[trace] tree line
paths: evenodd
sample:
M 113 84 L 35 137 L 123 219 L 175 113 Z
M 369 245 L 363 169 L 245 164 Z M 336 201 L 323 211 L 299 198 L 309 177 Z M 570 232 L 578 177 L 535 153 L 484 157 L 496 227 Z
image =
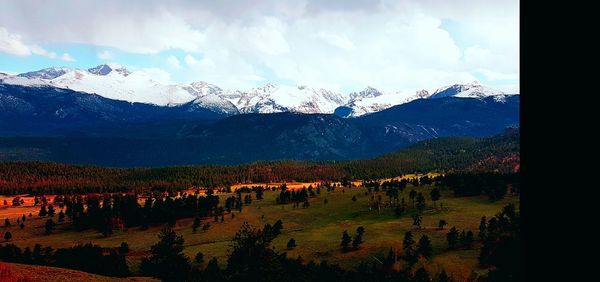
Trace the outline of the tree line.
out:
M 82 245 L 78 245 L 71 247 L 54 249 L 48 246 L 44 247 L 37 243 L 33 249 L 27 247 L 22 249 L 12 244 L 8 244 L 0 245 L 0 260 L 8 262 L 68 268 L 108 276 L 125 277 L 131 275 L 125 259 L 125 254 L 129 248 L 103 248 L 99 246 L 89 243 Z
M 394 177 L 405 174 L 419 172 L 438 171 L 447 173 L 459 170 L 510 172 L 518 164 L 519 142 L 519 134 L 519 132 L 487 138 L 440 138 L 421 142 L 411 147 L 370 160 L 362 160 L 333 162 L 283 161 L 260 162 L 234 166 L 188 166 L 153 168 L 114 168 L 60 164 L 48 162 L 0 162 L 0 194 L 10 195 L 25 194 L 71 194 L 128 192 L 163 191 L 175 191 L 192 187 L 221 188 L 240 183 L 287 182 L 292 181 L 307 182 L 324 181 L 347 182 L 351 179 L 360 179 L 364 180 Z M 492 165 L 480 166 L 483 160 L 493 157 L 501 158 L 518 156 L 507 163 L 499 162 Z

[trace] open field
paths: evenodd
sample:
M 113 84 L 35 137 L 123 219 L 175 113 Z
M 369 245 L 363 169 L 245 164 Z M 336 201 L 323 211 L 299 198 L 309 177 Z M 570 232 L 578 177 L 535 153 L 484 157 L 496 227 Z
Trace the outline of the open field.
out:
M 216 256 L 220 264 L 225 265 L 231 239 L 242 223 L 246 221 L 256 227 L 282 219 L 284 228 L 282 234 L 273 242 L 277 250 L 284 251 L 287 242 L 291 237 L 296 240 L 298 247 L 288 251 L 288 257 L 294 258 L 300 256 L 306 261 L 313 260 L 318 261 L 325 260 L 346 267 L 356 266 L 362 261 L 374 262 L 373 256 L 386 255 L 390 248 L 400 251 L 405 231 L 412 230 L 416 241 L 423 233 L 430 237 L 434 250 L 434 257 L 428 262 L 424 262 L 428 270 L 436 271 L 444 268 L 453 275 L 456 281 L 465 281 L 473 269 L 477 270 L 478 250 L 462 250 L 448 251 L 445 235 L 450 227 L 455 226 L 460 230 L 466 229 L 471 230 L 476 234 L 481 216 L 492 216 L 508 203 L 518 204 L 518 196 L 508 196 L 502 200 L 492 203 L 484 196 L 455 198 L 450 191 L 443 191 L 441 199 L 434 209 L 429 197 L 430 187 L 415 187 L 417 191 L 423 192 L 427 199 L 427 208 L 423 213 L 422 230 L 417 230 L 413 227 L 411 216 L 414 212 L 408 193 L 414 187 L 410 184 L 400 195 L 406 202 L 409 208 L 400 218 L 395 216 L 392 208 L 384 209 L 380 211 L 368 209 L 371 196 L 387 199 L 385 192 L 376 192 L 366 195 L 367 188 L 338 188 L 331 192 L 321 189 L 321 194 L 309 199 L 310 205 L 307 209 L 299 207 L 293 208 L 292 204 L 278 205 L 274 201 L 279 192 L 266 191 L 262 201 L 253 200 L 252 205 L 244 206 L 241 214 L 234 210 L 235 218 L 226 213 L 224 222 L 214 222 L 214 218 L 205 218 L 202 222 L 210 222 L 211 228 L 207 231 L 192 232 L 192 218 L 178 220 L 174 229 L 185 238 L 185 253 L 192 259 L 198 251 L 205 253 L 205 261 Z M 132 271 L 138 271 L 140 259 L 149 253 L 149 247 L 157 241 L 157 235 L 162 226 L 155 226 L 143 231 L 136 227 L 126 231 L 118 231 L 106 238 L 96 231 L 90 230 L 79 232 L 71 231 L 69 222 L 59 224 L 56 231 L 50 235 L 45 235 L 43 225 L 46 219 L 37 216 L 38 207 L 11 207 L 0 210 L 0 220 L 9 216 L 13 227 L 0 227 L 1 231 L 11 230 L 13 237 L 10 241 L 20 247 L 33 246 L 37 243 L 55 248 L 90 242 L 106 247 L 117 247 L 123 241 L 128 243 L 132 251 L 126 256 Z M 339 247 L 342 231 L 347 230 L 352 235 L 359 226 L 365 227 L 364 243 L 359 250 L 346 253 L 342 253 Z M 16 224 L 17 216 L 33 210 L 33 216 L 27 218 L 23 231 Z M 444 230 L 437 230 L 437 223 L 442 218 L 449 223 Z M 229 194 L 219 194 L 222 202 Z M 357 199 L 356 203 L 351 200 L 354 195 Z

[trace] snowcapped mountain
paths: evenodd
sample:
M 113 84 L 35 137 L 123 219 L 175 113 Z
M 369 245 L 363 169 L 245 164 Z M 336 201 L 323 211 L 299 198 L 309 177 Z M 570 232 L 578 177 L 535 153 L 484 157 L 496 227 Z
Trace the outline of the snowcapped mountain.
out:
M 266 85 L 248 90 L 238 90 L 224 89 L 216 85 L 201 81 L 184 84 L 167 84 L 157 81 L 146 71 L 131 71 L 117 64 L 105 64 L 87 69 L 74 69 L 62 67 L 48 68 L 16 75 L 0 74 L 0 83 L 30 86 L 51 86 L 100 95 L 110 99 L 166 106 L 189 105 L 191 110 L 200 107 L 230 115 L 242 113 L 265 113 L 288 112 L 313 113 L 332 113 L 343 107 L 348 114 L 343 116 L 355 117 L 384 110 L 393 106 L 406 103 L 418 99 L 432 99 L 453 96 L 453 97 L 481 99 L 493 95 L 496 101 L 503 102 L 506 95 L 500 91 L 476 83 L 466 84 L 457 84 L 440 88 L 431 94 L 426 90 L 394 92 L 386 92 L 370 87 L 358 92 L 348 93 L 340 93 L 325 89 L 306 86 Z
M 132 102 L 137 102 L 160 105 L 174 105 L 188 102 L 196 98 L 193 94 L 187 91 L 178 85 L 168 85 L 162 84 L 153 79 L 148 73 L 141 71 L 131 72 L 124 68 L 117 65 L 102 65 L 86 70 L 71 70 L 55 78 L 49 80 L 49 84 L 59 87 L 66 88 L 78 91 L 97 94 L 107 98 Z
M 268 84 L 263 87 L 255 88 L 246 93 L 242 93 L 237 101 L 233 99 L 242 112 L 247 112 L 269 113 L 286 111 L 308 113 L 333 113 L 338 106 L 345 104 L 347 100 L 342 94 L 321 88 L 313 88 L 305 86 L 279 86 Z
M 427 99 L 429 96 L 429 92 L 425 90 L 421 90 L 417 91 L 413 94 L 408 94 L 411 92 L 392 92 L 394 93 L 381 92 L 376 89 L 368 86 L 367 88 L 357 93 L 350 93 L 351 101 L 345 106 L 353 109 L 349 116 L 355 117 L 371 113 L 378 112 L 396 105 L 403 104 L 418 99 Z
M 44 79 L 48 80 L 56 78 L 63 75 L 68 72 L 72 71 L 72 69 L 61 67 L 53 67 L 49 68 L 46 68 L 41 70 L 29 72 L 17 75 L 20 77 L 22 77 L 34 79 Z
M 440 88 L 433 93 L 429 98 L 433 99 L 438 98 L 448 97 L 471 98 L 476 98 L 481 99 L 490 96 L 494 96 L 505 95 L 505 93 L 480 84 L 478 82 L 474 82 L 469 84 L 457 84 Z

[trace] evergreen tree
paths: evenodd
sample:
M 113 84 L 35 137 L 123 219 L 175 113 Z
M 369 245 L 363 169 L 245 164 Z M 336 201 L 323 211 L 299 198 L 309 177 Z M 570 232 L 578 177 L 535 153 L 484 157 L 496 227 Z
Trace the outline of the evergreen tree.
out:
M 446 237 L 449 247 L 451 249 L 455 248 L 458 242 L 459 234 L 458 229 L 457 231 L 456 227 L 452 227 L 448 233 L 447 232 Z
M 46 234 L 50 234 L 54 229 L 55 228 L 55 224 L 52 219 L 48 219 L 45 223 L 45 230 Z
M 217 259 L 214 256 L 208 263 L 206 267 L 202 273 L 202 277 L 203 279 L 199 281 L 223 281 L 225 280 L 223 276 L 222 270 L 219 268 Z
M 124 254 L 128 253 L 130 250 L 128 243 L 124 242 L 122 242 L 119 247 L 119 253 Z
M 64 222 L 65 214 L 62 210 L 61 210 L 58 215 L 58 222 Z
M 358 249 L 363 242 L 362 238 L 365 230 L 364 231 L 364 227 L 361 226 L 357 228 L 356 234 L 353 241 L 352 240 L 352 245 L 354 249 Z
M 417 229 L 421 229 L 422 217 L 420 214 L 416 214 L 412 216 L 413 222 L 413 226 L 416 226 Z
M 420 211 L 421 211 L 426 207 L 425 198 L 421 192 L 420 191 L 416 197 L 416 208 Z
M 464 245 L 466 248 L 470 248 L 474 240 L 474 236 L 473 232 L 469 230 L 470 231 L 467 231 L 464 241 Z
M 165 281 L 185 281 L 190 271 L 190 259 L 183 254 L 183 250 L 184 240 L 182 236 L 177 235 L 175 231 L 168 227 L 167 227 L 162 230 L 158 236 L 160 241 L 151 247 L 151 256 L 142 260 L 140 269 L 143 274 L 161 279 Z
M 486 237 L 486 231 L 487 227 L 486 218 L 484 215 L 481 219 L 479 227 L 479 232 L 478 236 L 480 240 L 484 240 Z
M 464 229 L 461 233 L 460 231 L 459 238 L 459 240 L 458 240 L 461 246 L 465 247 L 466 245 L 466 232 Z
M 416 253 L 426 258 L 430 258 L 431 256 L 432 251 L 432 247 L 430 239 L 425 235 L 423 235 L 420 239 L 417 246 Z
M 451 282 L 452 280 L 452 278 L 448 276 L 448 275 L 444 269 L 442 269 L 442 271 L 438 274 L 437 281 L 440 282 Z
M 438 201 L 441 197 L 440 189 L 436 187 L 432 189 L 430 193 L 431 199 L 433 201 L 434 205 L 434 208 L 436 205 L 436 201 Z
M 415 240 L 414 242 L 413 236 L 411 231 L 407 231 L 405 234 L 403 241 L 403 251 L 404 259 L 411 265 L 415 263 L 417 259 L 414 248 Z
M 194 261 L 199 264 L 202 264 L 204 261 L 204 254 L 202 252 L 198 252 L 195 256 Z
M 55 214 L 55 210 L 53 206 L 51 205 L 48 206 L 48 210 L 47 212 L 48 216 L 53 217 Z
M 412 202 L 413 208 L 415 207 L 415 199 L 417 195 L 417 193 L 413 188 L 409 193 L 409 197 Z
M 438 224 L 438 226 L 439 230 L 443 230 L 444 226 L 448 224 L 447 223 L 445 220 L 440 220 Z
M 290 250 L 295 248 L 296 247 L 296 243 L 295 239 L 291 238 L 290 239 L 287 244 L 287 249 Z
M 348 250 L 349 244 L 351 243 L 352 239 L 349 235 L 346 229 L 343 233 L 341 243 L 341 245 L 343 252 L 347 252 Z
M 201 221 L 199 217 L 195 217 L 195 219 L 194 219 L 192 227 L 193 227 L 193 232 L 196 232 L 199 227 L 200 227 L 201 223 Z
M 414 276 L 412 280 L 410 281 L 419 282 L 430 282 L 431 280 L 427 271 L 422 267 L 416 271 Z
M 42 205 L 38 214 L 41 217 L 45 217 L 48 213 L 47 214 L 47 209 L 45 205 Z

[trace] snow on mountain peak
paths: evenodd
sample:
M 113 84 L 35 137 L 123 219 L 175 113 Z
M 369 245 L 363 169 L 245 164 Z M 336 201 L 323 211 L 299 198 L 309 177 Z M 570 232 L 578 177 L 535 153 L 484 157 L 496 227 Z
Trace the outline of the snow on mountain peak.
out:
M 33 79 L 53 79 L 57 77 L 61 76 L 70 71 L 71 71 L 71 69 L 64 67 L 49 67 L 51 68 L 46 68 L 41 70 L 24 73 L 18 75 L 19 77 L 23 77 Z
M 269 113 L 287 111 L 305 113 L 332 113 L 339 107 L 352 108 L 351 116 L 358 116 L 382 110 L 397 105 L 410 102 L 417 99 L 430 99 L 446 97 L 482 98 L 493 95 L 496 102 L 503 102 L 506 95 L 502 92 L 482 85 L 477 81 L 466 84 L 457 84 L 440 88 L 432 93 L 425 90 L 416 90 L 392 92 L 385 92 L 369 86 L 359 92 L 341 93 L 321 88 L 316 88 L 305 85 L 276 85 L 268 83 L 263 86 L 245 90 L 224 89 L 218 86 L 202 81 L 193 82 L 188 84 L 168 84 L 155 80 L 153 75 L 143 71 L 131 72 L 121 65 L 110 63 L 87 69 L 49 68 L 17 75 L 0 74 L 0 82 L 9 84 L 32 85 L 48 85 L 96 94 L 112 99 L 169 106 L 189 103 L 195 107 L 204 107 L 230 114 L 243 113 Z
M 476 81 L 469 84 L 456 84 L 440 88 L 433 93 L 429 98 L 433 99 L 438 98 L 448 97 L 475 98 L 482 98 L 490 96 L 505 95 L 505 93 L 501 91 L 490 88 L 482 85 Z
M 107 75 L 113 71 L 123 76 L 127 76 L 132 73 L 122 66 L 117 64 L 112 63 L 110 64 L 104 64 L 88 69 L 88 73 L 89 72 L 96 75 L 103 75 L 101 76 Z
M 368 85 L 365 89 L 359 92 L 355 92 L 350 94 L 351 101 L 352 100 L 360 100 L 366 98 L 372 98 L 377 97 L 383 95 L 383 93 L 376 89 Z

